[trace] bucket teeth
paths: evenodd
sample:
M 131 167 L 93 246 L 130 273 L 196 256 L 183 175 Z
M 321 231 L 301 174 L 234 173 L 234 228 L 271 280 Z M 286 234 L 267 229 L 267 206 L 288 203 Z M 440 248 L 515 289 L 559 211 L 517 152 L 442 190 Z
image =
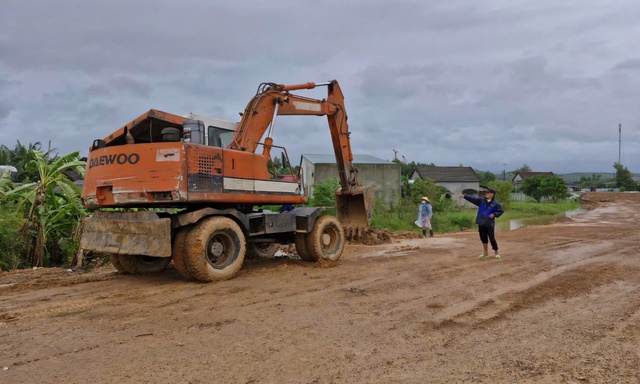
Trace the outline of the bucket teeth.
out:
M 365 233 L 366 228 L 362 227 L 346 227 L 345 230 L 345 236 L 348 241 L 356 241 L 363 237 Z

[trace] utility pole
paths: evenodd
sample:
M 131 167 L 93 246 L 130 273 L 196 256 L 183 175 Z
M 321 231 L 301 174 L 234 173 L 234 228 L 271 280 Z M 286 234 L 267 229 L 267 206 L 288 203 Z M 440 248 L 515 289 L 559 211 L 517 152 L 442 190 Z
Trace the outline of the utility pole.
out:
M 621 124 L 619 124 L 619 153 L 618 164 L 621 164 Z
M 506 163 L 503 163 L 503 181 L 506 181 Z

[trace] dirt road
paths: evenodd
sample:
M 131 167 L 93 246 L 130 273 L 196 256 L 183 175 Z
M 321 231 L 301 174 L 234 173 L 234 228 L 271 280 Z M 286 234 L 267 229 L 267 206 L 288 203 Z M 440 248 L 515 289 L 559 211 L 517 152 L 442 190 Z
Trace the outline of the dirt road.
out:
M 205 284 L 184 281 L 174 269 L 152 276 L 122 276 L 109 266 L 87 273 L 43 269 L 0 273 L 0 383 L 640 383 L 640 194 L 590 194 L 585 195 L 592 209 L 582 215 L 554 224 L 497 233 L 503 259 L 476 259 L 482 248 L 475 232 L 441 235 L 434 238 L 395 239 L 390 245 L 348 245 L 339 264 L 328 267 L 287 259 L 248 261 L 236 278 L 225 282 Z

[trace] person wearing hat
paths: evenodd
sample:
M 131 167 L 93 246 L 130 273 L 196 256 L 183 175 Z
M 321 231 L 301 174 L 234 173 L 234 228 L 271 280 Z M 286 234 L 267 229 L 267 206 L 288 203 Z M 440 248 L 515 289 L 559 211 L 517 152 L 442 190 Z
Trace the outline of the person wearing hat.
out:
M 422 227 L 422 232 L 424 237 L 427 237 L 426 233 L 428 227 L 430 235 L 429 237 L 433 237 L 433 232 L 431 224 L 431 219 L 433 212 L 428 197 L 424 196 L 426 197 L 422 197 L 419 209 L 418 221 L 416 223 Z
M 469 195 L 460 195 L 460 199 L 461 197 L 475 205 L 478 206 L 478 210 L 475 223 L 478 225 L 479 234 L 483 247 L 483 252 L 478 258 L 484 258 L 488 256 L 488 243 L 490 242 L 493 250 L 494 250 L 496 260 L 501 258 L 498 251 L 498 245 L 495 238 L 495 218 L 501 216 L 504 212 L 502 206 L 494 199 L 496 190 L 488 188 L 485 192 L 485 197 L 481 198 Z

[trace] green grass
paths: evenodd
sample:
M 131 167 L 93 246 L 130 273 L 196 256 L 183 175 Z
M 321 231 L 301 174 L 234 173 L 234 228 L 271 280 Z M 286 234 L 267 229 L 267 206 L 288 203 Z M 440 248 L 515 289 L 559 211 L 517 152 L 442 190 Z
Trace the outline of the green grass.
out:
M 563 200 L 556 203 L 519 202 L 511 202 L 511 209 L 501 216 L 501 220 L 507 220 L 538 216 L 552 216 L 580 208 L 580 204 L 574 200 Z
M 372 227 L 383 228 L 392 231 L 405 230 L 419 233 L 421 229 L 414 224 L 417 217 L 417 204 L 415 207 L 409 206 L 398 206 L 391 208 L 383 206 L 376 206 L 372 220 Z M 565 200 L 557 203 L 517 202 L 511 202 L 511 209 L 503 214 L 498 220 L 503 221 L 521 218 L 540 216 L 554 216 L 562 213 L 580 208 L 579 203 L 575 201 Z M 443 211 L 435 211 L 432 220 L 432 227 L 436 233 L 456 232 L 465 229 L 474 228 L 477 209 L 449 207 Z
M 394 231 L 404 230 L 418 233 L 422 230 L 413 223 L 417 220 L 418 204 L 400 204 L 391 206 L 382 204 L 377 200 L 371 225 L 376 228 Z M 432 221 L 432 227 L 436 233 L 456 232 L 465 229 L 474 228 L 477 209 L 473 208 L 459 208 L 448 203 L 443 205 L 438 203 L 437 206 L 439 210 L 435 212 Z M 503 221 L 521 218 L 540 216 L 553 216 L 580 208 L 579 203 L 573 200 L 564 200 L 556 203 L 546 202 L 539 203 L 535 202 L 518 202 L 512 201 L 510 210 L 504 213 L 498 220 Z M 278 212 L 280 206 L 266 206 L 262 208 Z M 335 214 L 330 212 L 324 212 L 328 214 Z

